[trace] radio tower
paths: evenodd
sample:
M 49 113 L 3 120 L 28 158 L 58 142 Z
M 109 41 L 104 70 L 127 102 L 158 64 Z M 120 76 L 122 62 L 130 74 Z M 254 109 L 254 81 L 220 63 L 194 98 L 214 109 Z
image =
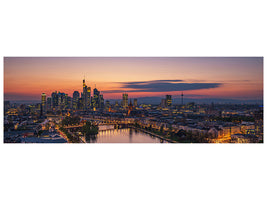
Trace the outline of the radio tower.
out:
M 182 91 L 181 98 L 181 103 L 183 106 L 183 96 L 184 96 Z

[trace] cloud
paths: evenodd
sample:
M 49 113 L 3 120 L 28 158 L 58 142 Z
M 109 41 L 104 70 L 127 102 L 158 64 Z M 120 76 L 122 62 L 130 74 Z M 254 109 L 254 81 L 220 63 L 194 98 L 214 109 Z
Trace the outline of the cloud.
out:
M 152 80 L 154 81 L 130 82 L 123 82 L 122 89 L 123 90 L 117 90 L 103 91 L 106 93 L 118 93 L 127 91 L 128 92 L 166 92 L 177 91 L 196 90 L 205 89 L 216 88 L 222 85 L 221 83 L 186 83 L 182 81 L 184 80 Z
M 152 80 L 150 81 L 146 81 L 138 82 L 140 81 L 134 82 L 122 82 L 122 84 L 140 84 L 155 83 L 163 83 L 168 82 L 166 83 L 171 82 L 181 82 L 184 80 Z

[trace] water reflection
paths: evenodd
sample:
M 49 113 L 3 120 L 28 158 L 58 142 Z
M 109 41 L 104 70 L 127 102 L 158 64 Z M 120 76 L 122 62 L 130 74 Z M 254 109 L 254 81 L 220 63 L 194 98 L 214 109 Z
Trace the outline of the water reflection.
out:
M 96 143 L 97 141 L 97 135 L 91 135 L 86 137 L 86 142 L 89 143 Z
M 88 143 L 163 143 L 167 142 L 163 140 L 145 133 L 141 131 L 131 128 L 123 128 L 121 129 L 117 129 L 101 130 L 97 135 L 93 135 L 89 137 L 85 138 Z
M 129 135 L 129 140 L 131 144 L 132 142 L 132 140 L 133 130 L 134 129 L 130 128 Z

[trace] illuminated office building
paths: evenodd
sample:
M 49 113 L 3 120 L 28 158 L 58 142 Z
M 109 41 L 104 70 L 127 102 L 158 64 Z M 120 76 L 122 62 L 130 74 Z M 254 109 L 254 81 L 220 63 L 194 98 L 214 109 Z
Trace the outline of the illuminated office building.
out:
M 122 102 L 122 106 L 125 110 L 128 106 L 128 94 L 127 93 L 123 93 Z
M 67 109 L 71 109 L 72 103 L 72 98 L 71 97 L 67 95 L 66 98 L 67 101 L 65 102 L 67 103 L 66 106 Z
M 172 96 L 170 95 L 166 95 L 166 106 L 168 107 L 172 106 Z
M 47 111 L 51 111 L 52 107 L 52 99 L 53 98 L 49 97 L 47 99 Z
M 99 108 L 104 108 L 104 100 L 103 95 L 100 95 L 99 98 Z
M 67 101 L 68 97 L 68 95 L 64 93 L 58 92 L 57 96 L 58 94 L 58 106 L 60 110 L 62 110 L 66 109 L 67 105 L 68 105 Z
M 52 101 L 52 108 L 55 109 L 58 107 L 58 94 L 56 90 L 55 93 L 54 91 L 51 95 Z
M 83 92 L 81 96 L 82 96 L 83 102 L 83 110 L 88 110 L 90 108 L 91 104 L 91 87 L 87 87 L 87 85 L 85 83 L 85 79 L 83 79 Z
M 88 87 L 87 90 L 87 94 L 86 97 L 87 95 L 86 104 L 87 109 L 89 109 L 91 105 L 91 87 Z
M 166 99 L 162 99 L 161 102 L 161 107 L 164 108 L 166 107 Z
M 47 109 L 46 108 L 46 94 L 44 93 L 42 93 L 41 98 L 41 105 L 42 109 L 41 107 L 42 113 L 43 114 L 45 114 Z
M 109 110 L 107 109 L 109 109 L 111 105 L 110 106 L 110 101 L 108 100 L 106 100 L 105 107 L 105 109 Z
M 88 95 L 87 91 L 87 87 L 85 83 L 85 79 L 83 79 L 83 91 L 82 95 L 83 103 L 83 110 L 87 110 Z
M 119 105 L 118 101 L 115 101 L 115 108 L 118 108 L 119 106 Z
M 73 95 L 72 106 L 73 109 L 76 110 L 78 109 L 78 106 L 80 95 L 78 91 L 74 91 Z
M 94 92 L 94 94 L 92 102 L 92 105 L 94 109 L 99 108 L 100 98 L 100 93 L 95 87 Z

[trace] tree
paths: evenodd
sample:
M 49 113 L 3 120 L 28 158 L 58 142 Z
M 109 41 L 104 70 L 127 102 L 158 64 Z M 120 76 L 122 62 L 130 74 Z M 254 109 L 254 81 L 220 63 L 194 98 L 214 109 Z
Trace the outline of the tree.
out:
M 82 127 L 82 131 L 81 131 L 85 136 L 85 137 L 89 139 L 89 137 L 90 139 L 92 135 L 94 135 L 98 134 L 98 130 L 99 130 L 98 126 L 96 126 L 92 124 L 90 123 L 92 122 L 87 121 L 85 125 Z
M 140 126 L 137 122 L 137 120 L 134 124 L 134 126 L 140 128 Z
M 78 116 L 70 117 L 72 116 L 67 116 L 62 120 L 62 124 L 63 126 L 66 125 L 66 126 L 78 124 L 80 123 L 80 117 Z

